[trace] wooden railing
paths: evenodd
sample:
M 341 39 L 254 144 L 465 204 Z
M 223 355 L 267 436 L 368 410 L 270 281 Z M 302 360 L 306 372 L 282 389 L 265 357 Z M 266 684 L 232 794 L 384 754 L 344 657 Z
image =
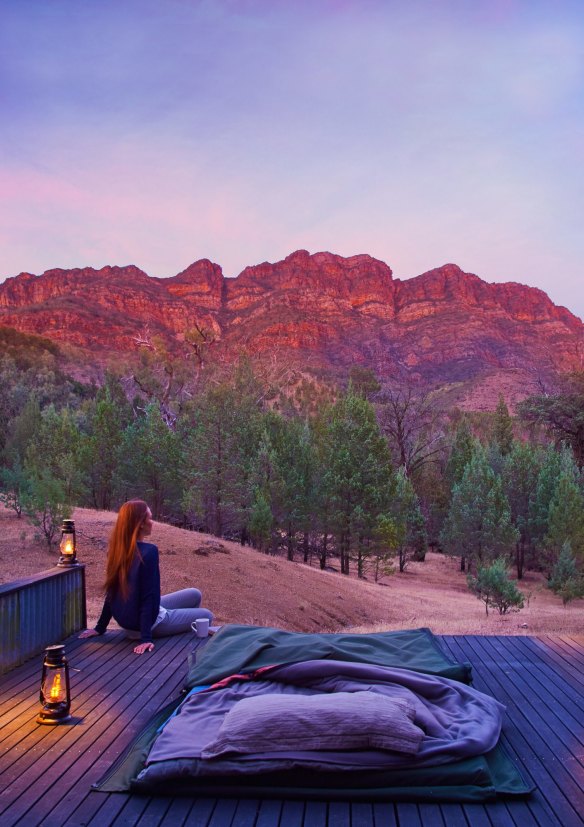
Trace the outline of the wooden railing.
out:
M 85 565 L 66 567 L 56 567 L 24 579 L 0 585 L 0 675 L 42 651 L 46 646 L 57 643 L 77 631 L 86 627 Z

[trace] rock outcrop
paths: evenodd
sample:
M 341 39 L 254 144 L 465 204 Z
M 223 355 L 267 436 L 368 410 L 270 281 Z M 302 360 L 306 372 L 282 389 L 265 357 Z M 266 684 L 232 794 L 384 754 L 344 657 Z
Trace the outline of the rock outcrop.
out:
M 80 347 L 92 359 L 103 362 L 117 354 L 136 351 L 134 339 L 145 332 L 163 337 L 170 347 L 196 326 L 210 331 L 226 360 L 240 353 L 283 355 L 297 364 L 343 377 L 352 365 L 368 366 L 385 378 L 404 378 L 444 385 L 493 386 L 491 397 L 497 390 L 496 376 L 506 377 L 519 394 L 529 392 L 528 384 L 541 376 L 584 367 L 584 325 L 566 309 L 554 305 L 543 291 L 516 283 L 490 284 L 451 263 L 405 281 L 394 279 L 389 266 L 365 254 L 345 258 L 325 252 L 312 255 L 301 249 L 279 262 L 247 267 L 237 278 L 225 279 L 219 265 L 200 259 L 178 275 L 167 279 L 151 278 L 136 266 L 51 270 L 38 277 L 25 272 L 0 284 L 0 324 Z

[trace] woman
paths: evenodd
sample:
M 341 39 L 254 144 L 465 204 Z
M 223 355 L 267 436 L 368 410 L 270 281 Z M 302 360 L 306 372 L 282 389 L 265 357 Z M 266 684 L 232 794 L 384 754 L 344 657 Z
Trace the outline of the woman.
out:
M 117 623 L 128 632 L 129 637 L 141 637 L 141 642 L 133 649 L 136 654 L 152 651 L 154 647 L 153 637 L 161 637 L 191 630 L 191 625 L 197 618 L 208 618 L 211 624 L 214 616 L 209 610 L 200 608 L 202 593 L 196 588 L 185 589 L 161 597 L 158 547 L 144 540 L 151 534 L 153 524 L 151 510 L 143 500 L 132 500 L 122 504 L 109 542 L 105 586 L 106 595 L 102 612 L 95 628 L 86 630 L 80 634 L 81 638 L 104 634 L 112 615 Z

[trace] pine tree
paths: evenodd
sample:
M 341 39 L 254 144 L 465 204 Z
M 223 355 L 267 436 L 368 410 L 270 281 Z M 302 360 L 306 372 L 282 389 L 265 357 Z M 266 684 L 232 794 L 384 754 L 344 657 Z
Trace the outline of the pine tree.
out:
M 550 446 L 545 451 L 542 457 L 534 492 L 530 495 L 528 527 L 535 557 L 533 564 L 544 565 L 545 539 L 548 532 L 549 509 L 562 471 L 562 467 L 566 467 L 569 461 L 565 451 L 561 452 Z
M 503 491 L 500 478 L 496 476 L 488 463 L 484 449 L 478 447 L 473 457 L 466 467 L 460 483 L 455 485 L 449 511 L 441 536 L 442 545 L 449 554 L 461 556 L 461 570 L 464 571 L 466 562 L 482 565 L 500 556 L 509 554 L 511 548 L 517 537 L 517 532 L 512 525 L 509 504 Z
M 280 484 L 273 488 L 271 495 L 272 512 L 277 523 L 286 536 L 287 557 L 290 561 L 294 559 L 298 538 L 302 535 L 305 557 L 308 557 L 306 546 L 309 542 L 308 535 L 310 528 L 310 515 L 314 494 L 314 471 L 313 450 L 310 431 L 305 422 L 298 418 L 287 419 L 279 415 L 271 414 L 266 417 L 266 433 L 269 438 L 274 464 Z
M 553 568 L 551 576 L 548 582 L 549 587 L 562 599 L 564 605 L 574 599 L 584 597 L 584 577 L 578 567 L 571 550 L 570 540 L 566 540 L 563 544 L 558 558 Z
M 254 546 L 261 551 L 268 551 L 271 543 L 273 527 L 273 516 L 270 506 L 264 493 L 259 488 L 254 491 L 250 512 L 248 529 L 251 540 Z
M 582 516 L 578 509 L 582 498 L 580 483 L 580 473 L 575 461 L 572 450 L 566 445 L 559 451 L 550 446 L 545 452 L 538 476 L 536 488 L 530 501 L 529 516 L 529 527 L 535 552 L 535 563 L 549 573 L 557 557 L 565 539 L 570 539 L 574 551 L 579 555 L 582 548 Z
M 156 404 L 149 404 L 146 409 L 145 414 L 125 430 L 121 452 L 121 475 L 125 487 L 124 498 L 138 497 L 148 501 L 155 519 L 159 519 L 175 509 L 179 496 L 179 481 L 178 477 L 179 447 L 177 435 L 169 428 Z
M 510 453 L 513 447 L 514 436 L 513 431 L 513 421 L 510 415 L 508 408 L 502 395 L 501 394 L 495 411 L 494 420 L 493 437 L 495 442 L 498 446 L 501 454 L 504 457 Z
M 119 483 L 118 476 L 120 467 L 123 436 L 122 419 L 120 413 L 120 407 L 112 398 L 109 387 L 99 394 L 91 412 L 88 423 L 89 433 L 81 435 L 80 460 L 84 469 L 91 503 L 94 508 L 108 510 L 112 508 L 117 487 Z
M 261 435 L 264 429 L 262 414 L 255 397 L 249 387 L 225 383 L 210 387 L 205 393 L 198 397 L 186 416 L 179 421 L 178 432 L 182 446 L 181 471 L 183 483 L 183 505 L 193 524 L 218 536 L 238 537 L 244 544 L 249 537 L 248 526 L 256 484 L 254 473 Z
M 530 520 L 530 504 L 535 496 L 542 459 L 541 452 L 527 443 L 515 442 L 511 451 L 505 456 L 502 471 L 502 477 L 503 489 L 510 505 L 512 522 L 518 532 L 518 536 L 515 546 L 515 561 L 518 580 L 523 577 L 526 560 L 530 555 L 532 547 L 532 528 Z
M 327 516 L 335 536 L 336 550 L 340 558 L 342 573 L 348 574 L 351 556 L 355 553 L 359 574 L 363 573 L 368 546 L 375 530 L 377 516 L 387 510 L 394 483 L 390 457 L 387 444 L 379 429 L 372 406 L 366 400 L 349 393 L 325 411 L 317 428 L 323 472 L 320 483 L 321 502 L 327 502 Z
M 396 476 L 396 483 L 390 506 L 390 511 L 395 528 L 396 539 L 395 548 L 398 559 L 399 572 L 405 571 L 408 563 L 416 554 L 423 559 L 422 555 L 425 551 L 427 540 L 424 520 L 419 507 L 419 502 L 412 484 L 405 474 L 404 469 L 398 469 Z
M 467 416 L 463 417 L 455 432 L 454 437 L 445 469 L 445 477 L 451 491 L 455 484 L 461 481 L 465 468 L 472 458 L 479 444 L 473 436 Z
M 568 542 L 577 559 L 584 561 L 584 495 L 576 477 L 572 470 L 566 469 L 561 473 L 549 506 L 547 533 L 545 539 L 545 544 L 553 559 L 557 558 L 563 545 Z

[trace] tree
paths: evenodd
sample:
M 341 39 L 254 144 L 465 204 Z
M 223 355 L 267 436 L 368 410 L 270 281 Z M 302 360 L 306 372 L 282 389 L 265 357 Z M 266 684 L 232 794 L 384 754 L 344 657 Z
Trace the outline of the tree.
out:
M 11 420 L 8 430 L 5 446 L 5 455 L 11 463 L 18 461 L 24 463 L 28 447 L 42 427 L 42 417 L 40 405 L 37 399 L 33 394 L 28 400 L 18 415 Z
M 249 534 L 253 544 L 257 548 L 261 551 L 268 551 L 271 543 L 273 524 L 273 518 L 270 506 L 264 494 L 260 489 L 256 489 L 254 492 L 249 519 Z
M 393 517 L 387 514 L 379 514 L 377 518 L 370 547 L 370 552 L 369 559 L 373 569 L 375 582 L 377 583 L 381 575 L 388 575 L 394 572 L 393 560 L 395 555 L 395 550 L 398 546 L 399 541 L 398 536 L 398 531 Z
M 476 578 L 469 573 L 467 580 L 469 588 L 478 598 L 484 602 L 487 616 L 489 607 L 496 608 L 501 616 L 510 611 L 519 611 L 524 606 L 524 599 L 522 593 L 517 588 L 514 582 L 510 580 L 507 571 L 506 562 L 502 557 L 485 566 L 478 565 Z
M 443 469 L 436 465 L 427 465 L 416 479 L 415 488 L 420 504 L 420 512 L 423 517 L 425 529 L 427 536 L 427 547 L 434 549 L 439 548 L 441 530 L 448 511 L 451 493 L 450 488 L 446 482 Z
M 401 386 L 384 388 L 376 397 L 376 407 L 382 433 L 386 436 L 395 466 L 404 468 L 407 476 L 413 478 L 417 476 L 426 464 L 437 462 L 444 448 L 444 433 L 442 423 L 442 415 L 437 408 L 432 394 L 427 390 Z
M 563 545 L 568 542 L 577 559 L 584 560 L 584 495 L 575 474 L 568 469 L 564 469 L 560 475 L 549 506 L 547 533 L 545 539 L 545 546 L 549 550 L 552 560 L 557 558 Z
M 358 574 L 362 577 L 369 542 L 374 531 L 378 514 L 386 512 L 395 485 L 387 443 L 380 432 L 371 403 L 349 392 L 324 411 L 317 427 L 318 439 L 320 443 L 319 460 L 322 464 L 320 487 L 321 504 L 326 503 L 328 532 L 329 520 L 341 566 L 341 572 L 348 575 L 351 556 L 356 553 Z
M 249 520 L 249 532 L 253 543 L 257 544 L 258 535 L 262 540 L 260 548 L 267 550 L 268 543 L 272 552 L 276 553 L 279 546 L 283 516 L 281 508 L 284 498 L 285 485 L 281 475 L 276 456 L 266 429 L 260 436 L 252 477 L 254 486 L 254 495 Z M 290 538 L 287 546 L 289 559 L 293 560 L 293 552 L 290 548 Z M 269 512 L 269 521 L 267 517 L 266 508 Z
M 565 443 L 571 446 L 577 463 L 580 468 L 584 465 L 584 372 L 577 372 L 564 377 L 561 386 L 557 392 L 552 394 L 544 393 L 537 395 L 533 395 L 522 401 L 517 408 L 518 413 L 525 422 L 543 425 L 554 439 L 558 445 Z
M 3 390 L 0 394 L 0 453 L 7 447 L 10 454 L 16 446 L 5 444 L 11 442 L 14 423 L 32 401 L 38 406 L 39 412 L 50 404 L 54 404 L 59 409 L 63 407 L 78 408 L 82 400 L 93 394 L 93 386 L 84 385 L 63 373 L 59 366 L 60 349 L 56 344 L 35 335 L 22 333 L 10 328 L 0 327 L 0 386 Z M 24 451 L 19 454 L 24 460 Z
M 206 351 L 208 346 L 214 343 L 215 338 L 211 331 L 195 324 L 194 328 L 184 332 L 182 345 L 171 350 L 162 337 L 150 334 L 148 329 L 134 339 L 135 345 L 140 349 L 139 360 L 128 373 L 125 380 L 128 387 L 136 389 L 143 401 L 145 406 L 156 405 L 163 421 L 170 429 L 174 429 L 185 405 L 199 386 Z
M 455 484 L 460 483 L 466 467 L 472 458 L 479 444 L 477 440 L 473 436 L 468 419 L 465 415 L 458 425 L 455 432 L 445 469 L 445 477 L 451 491 Z
M 44 409 L 34 434 L 27 445 L 24 464 L 27 471 L 39 476 L 46 471 L 62 484 L 68 502 L 75 502 L 84 493 L 84 482 L 80 459 L 81 437 L 75 413 L 68 408 L 56 409 L 53 404 Z
M 513 421 L 509 413 L 508 408 L 502 395 L 500 394 L 494 417 L 493 438 L 498 447 L 501 454 L 504 457 L 511 452 L 513 445 L 514 438 L 513 429 Z
M 257 481 L 254 477 L 255 465 L 264 424 L 261 403 L 257 401 L 261 394 L 251 378 L 238 374 L 235 383 L 224 382 L 211 387 L 191 404 L 187 414 L 179 424 L 179 433 L 183 450 L 181 469 L 184 490 L 183 503 L 192 520 L 202 529 L 219 536 L 238 536 L 243 544 L 249 536 L 249 520 Z
M 34 473 L 31 477 L 28 489 L 23 499 L 23 509 L 32 524 L 41 530 L 50 551 L 60 529 L 62 521 L 70 517 L 72 510 L 67 498 L 63 483 L 48 470 L 42 470 Z
M 545 563 L 542 556 L 545 550 L 545 542 L 548 532 L 549 510 L 562 471 L 574 464 L 570 449 L 557 450 L 552 446 L 547 446 L 541 458 L 535 490 L 530 497 L 529 508 L 529 523 L 528 528 L 532 543 L 535 563 L 540 566 Z
M 281 416 L 270 413 L 265 418 L 266 429 L 265 436 L 268 441 L 271 455 L 272 482 L 270 486 L 270 504 L 276 523 L 285 534 L 288 560 L 294 559 L 298 535 L 302 535 L 303 540 L 305 563 L 308 558 L 309 533 L 311 524 L 310 515 L 314 497 L 314 473 L 313 450 L 310 431 L 306 423 L 298 418 L 287 419 Z
M 152 404 L 147 406 L 145 413 L 124 431 L 121 453 L 121 462 L 120 475 L 125 486 L 124 499 L 134 496 L 148 500 L 155 520 L 167 515 L 167 509 L 174 509 L 179 500 L 179 445 L 177 435 L 169 429 L 157 405 Z
M 6 467 L 0 469 L 0 501 L 8 508 L 14 511 L 19 519 L 22 516 L 23 502 L 30 489 L 30 478 L 23 468 L 18 456 L 15 460 L 12 468 Z
M 542 461 L 541 452 L 526 443 L 515 442 L 510 452 L 506 454 L 503 461 L 502 476 L 503 489 L 511 507 L 511 520 L 518 533 L 515 545 L 515 562 L 518 580 L 523 577 L 526 562 L 532 551 L 532 524 L 530 520 L 531 504 L 536 493 L 539 473 Z
M 485 449 L 478 448 L 466 467 L 461 480 L 454 488 L 450 508 L 441 535 L 441 543 L 449 554 L 461 556 L 461 570 L 464 571 L 466 562 L 482 565 L 502 555 L 506 555 L 517 538 L 516 529 L 512 526 L 509 504 L 504 494 L 500 477 L 496 476 L 487 461 Z
M 560 596 L 564 605 L 574 599 L 584 597 L 584 578 L 579 570 L 575 559 L 571 550 L 570 541 L 566 540 L 563 545 L 558 558 L 553 568 L 548 584 L 549 588 L 556 594 Z
M 80 461 L 84 468 L 92 506 L 97 509 L 110 510 L 113 504 L 122 456 L 123 429 L 119 405 L 114 402 L 108 387 L 98 395 L 89 423 L 90 433 L 83 435 L 80 448 Z
M 330 437 L 330 418 L 331 404 L 323 404 L 320 408 L 317 415 L 309 424 L 310 429 L 314 468 L 320 470 L 320 474 L 315 471 L 313 500 L 311 508 L 312 517 L 316 534 L 320 537 L 319 550 L 319 564 L 322 571 L 326 568 L 333 536 L 332 530 L 334 517 L 334 480 L 331 474 L 327 473 L 328 465 L 333 447 Z
M 398 469 L 396 476 L 396 483 L 390 506 L 390 510 L 395 528 L 395 549 L 398 560 L 399 571 L 404 572 L 411 558 L 424 559 L 427 540 L 424 520 L 419 507 L 419 502 L 411 481 L 407 478 L 404 469 Z

